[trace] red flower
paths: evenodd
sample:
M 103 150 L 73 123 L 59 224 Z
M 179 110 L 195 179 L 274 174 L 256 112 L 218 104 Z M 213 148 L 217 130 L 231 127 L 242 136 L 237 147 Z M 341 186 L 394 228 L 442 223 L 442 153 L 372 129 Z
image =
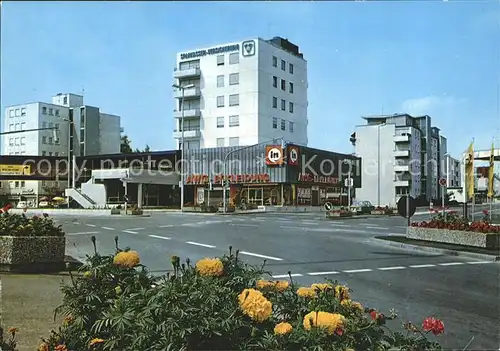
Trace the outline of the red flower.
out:
M 372 320 L 376 320 L 378 315 L 379 314 L 375 311 L 371 311 L 370 314 Z
M 335 331 L 336 334 L 340 336 L 342 336 L 344 332 L 342 328 L 337 328 Z
M 434 335 L 438 335 L 444 333 L 444 324 L 441 320 L 437 319 L 434 317 L 429 317 L 424 320 L 424 321 L 422 326 L 424 330 L 428 332 L 432 332 Z

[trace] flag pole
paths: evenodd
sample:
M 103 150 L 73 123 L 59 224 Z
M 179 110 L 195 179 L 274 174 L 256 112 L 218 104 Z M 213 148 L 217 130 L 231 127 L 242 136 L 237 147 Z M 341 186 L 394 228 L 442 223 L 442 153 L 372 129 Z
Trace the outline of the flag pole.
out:
M 473 188 L 472 195 L 471 214 L 471 222 L 474 222 L 475 216 L 474 211 L 475 213 L 475 178 L 476 178 L 474 161 L 475 157 L 474 156 L 474 147 L 472 150 L 472 190 Z M 475 138 L 472 138 L 472 144 L 474 144 Z

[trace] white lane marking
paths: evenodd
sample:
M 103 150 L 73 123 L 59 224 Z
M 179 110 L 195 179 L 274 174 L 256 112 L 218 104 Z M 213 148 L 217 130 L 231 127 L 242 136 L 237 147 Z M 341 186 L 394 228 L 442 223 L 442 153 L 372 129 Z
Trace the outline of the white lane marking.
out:
M 77 233 L 69 233 L 66 235 L 86 235 L 93 234 L 97 234 L 100 232 L 79 232 Z
M 73 223 L 73 224 L 78 225 L 82 223 L 76 221 L 74 222 Z
M 92 224 L 86 224 L 87 226 L 92 227 L 96 227 L 96 225 Z
M 386 230 L 390 228 L 386 227 L 374 226 L 367 226 L 364 228 L 371 229 L 382 230 Z
M 304 225 L 318 225 L 320 224 L 316 222 L 302 221 L 301 223 Z
M 114 228 L 106 227 L 102 227 L 102 229 L 111 230 L 116 230 Z
M 170 224 L 168 225 L 162 225 L 158 227 L 160 228 L 168 228 L 173 227 L 175 226 Z
M 125 229 L 131 231 L 143 230 L 146 228 L 133 228 L 129 229 Z
M 425 268 L 434 267 L 437 265 L 431 264 L 423 264 L 419 265 L 411 265 L 408 267 L 415 268 Z
M 138 232 L 129 230 L 124 230 L 121 232 L 132 234 L 138 234 Z
M 298 229 L 305 230 L 305 228 L 293 226 L 280 226 L 280 228 L 285 229 Z
M 276 279 L 292 277 L 300 277 L 304 275 L 301 274 L 296 273 L 292 274 L 275 275 L 271 276 Z
M 472 262 L 467 262 L 467 264 L 486 264 L 493 263 L 493 261 L 470 261 Z
M 199 246 L 203 247 L 212 248 L 216 248 L 216 246 L 205 244 L 189 241 L 185 243 L 187 243 L 187 244 Z
M 307 274 L 313 276 L 324 275 L 329 275 L 338 274 L 341 272 L 333 271 L 328 271 L 324 272 L 315 272 L 309 273 Z
M 443 266 L 449 266 L 462 265 L 465 263 L 459 262 L 450 262 L 446 263 L 438 263 L 438 265 Z
M 395 226 L 395 228 L 401 228 L 406 229 L 409 227 L 407 226 Z
M 371 269 L 357 269 L 353 270 L 345 270 L 342 272 L 347 273 L 355 273 L 370 272 L 373 270 Z
M 228 225 L 232 226 L 245 227 L 257 227 L 260 225 L 254 224 L 249 224 L 235 223 L 231 223 Z
M 149 235 L 149 237 L 161 239 L 167 240 L 171 240 L 171 238 L 162 236 L 154 235 Z
M 406 269 L 406 267 L 402 266 L 395 266 L 391 267 L 382 267 L 377 269 L 383 271 L 395 270 L 399 270 Z
M 244 251 L 239 251 L 240 254 L 257 257 L 267 259 L 278 261 L 282 261 L 283 259 L 275 257 L 258 254 Z
M 351 225 L 343 224 L 332 223 L 329 225 L 333 226 L 342 227 L 351 227 Z

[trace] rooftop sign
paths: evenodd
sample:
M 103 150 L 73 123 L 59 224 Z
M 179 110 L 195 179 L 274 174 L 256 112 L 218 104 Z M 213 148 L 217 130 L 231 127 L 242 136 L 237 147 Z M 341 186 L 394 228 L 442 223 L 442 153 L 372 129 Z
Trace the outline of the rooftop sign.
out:
M 238 44 L 234 44 L 232 45 L 222 46 L 209 49 L 200 50 L 192 52 L 180 54 L 180 58 L 182 60 L 196 58 L 205 56 L 210 55 L 227 53 L 228 52 L 239 51 L 240 49 L 240 45 Z

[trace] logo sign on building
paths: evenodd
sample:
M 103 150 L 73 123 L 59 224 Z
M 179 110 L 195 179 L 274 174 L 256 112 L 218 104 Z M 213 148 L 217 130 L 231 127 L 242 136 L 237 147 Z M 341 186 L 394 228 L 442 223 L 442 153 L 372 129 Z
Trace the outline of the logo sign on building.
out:
M 232 44 L 234 45 L 229 45 L 218 47 L 207 49 L 200 50 L 192 52 L 186 53 L 184 53 L 180 55 L 180 59 L 183 60 L 197 58 L 211 55 L 228 53 L 229 52 L 239 51 L 240 49 L 240 45 L 238 44 Z
M 299 148 L 296 146 L 289 146 L 288 149 L 288 164 L 292 166 L 297 166 L 299 163 Z
M 256 47 L 255 42 L 254 40 L 250 40 L 248 41 L 244 41 L 242 44 L 242 55 L 243 57 L 247 57 L 254 56 L 256 51 Z
M 283 148 L 279 145 L 268 145 L 265 150 L 265 154 L 266 164 L 270 166 L 282 165 L 283 163 Z
M 0 165 L 0 175 L 4 176 L 13 175 L 31 175 L 31 166 L 27 165 Z

